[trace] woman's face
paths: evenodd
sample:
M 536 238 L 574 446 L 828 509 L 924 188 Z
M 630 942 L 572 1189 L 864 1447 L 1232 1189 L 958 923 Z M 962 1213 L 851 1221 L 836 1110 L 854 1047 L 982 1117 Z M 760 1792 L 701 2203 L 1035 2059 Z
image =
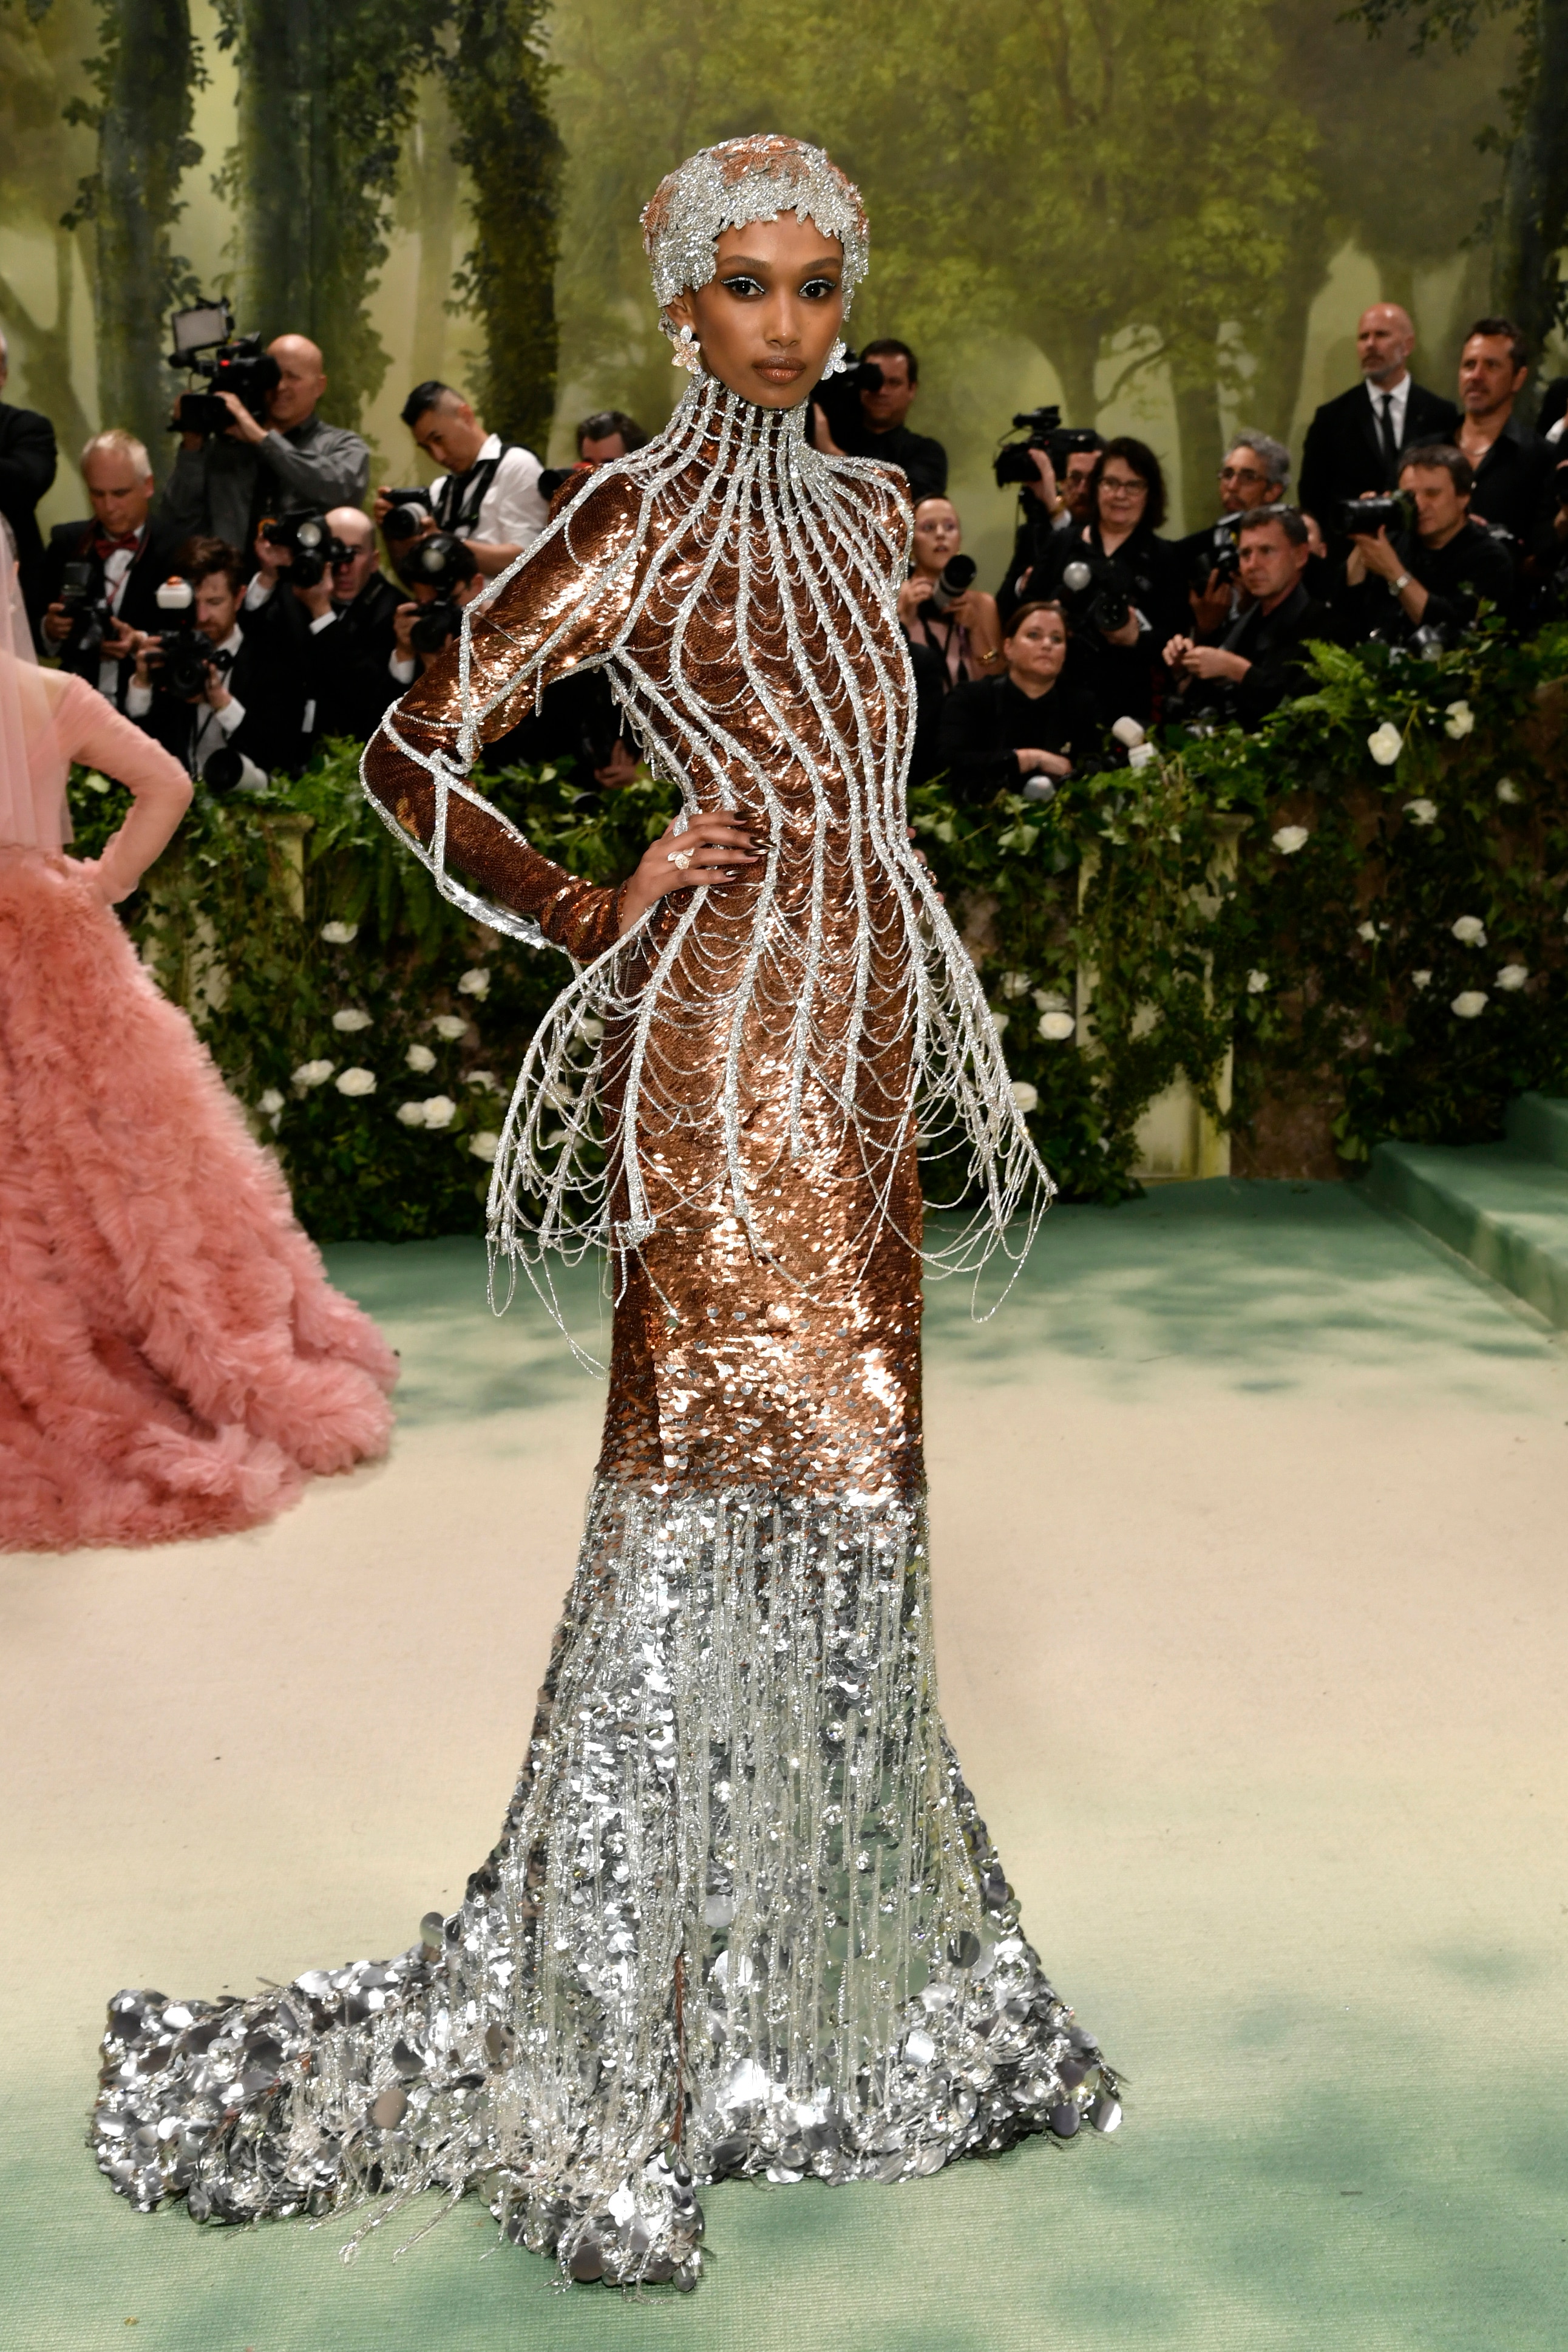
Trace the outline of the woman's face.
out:
M 939 575 L 951 557 L 961 550 L 961 524 L 955 507 L 945 497 L 924 499 L 916 509 L 914 520 L 913 558 L 916 570 L 934 578 Z
M 724 231 L 716 244 L 716 277 L 698 291 L 685 290 L 666 307 L 677 328 L 690 324 L 707 371 L 745 399 L 766 408 L 789 409 L 802 404 L 819 381 L 842 322 L 842 253 L 839 242 L 791 213 Z
M 1061 671 L 1067 652 L 1067 636 L 1062 618 L 1054 613 L 1040 612 L 1027 615 L 1015 633 L 1005 640 L 1003 651 L 1010 676 L 1035 684 L 1052 684 Z
M 1099 519 L 1103 529 L 1124 534 L 1135 528 L 1147 506 L 1148 487 L 1125 458 L 1115 455 L 1105 461 L 1098 490 Z

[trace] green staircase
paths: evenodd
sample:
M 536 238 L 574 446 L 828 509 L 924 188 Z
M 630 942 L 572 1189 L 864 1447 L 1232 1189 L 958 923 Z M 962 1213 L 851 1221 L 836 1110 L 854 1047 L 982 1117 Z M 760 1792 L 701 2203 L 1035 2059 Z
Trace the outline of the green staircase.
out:
M 1568 1328 L 1568 1101 L 1529 1093 L 1510 1105 L 1502 1142 L 1466 1147 L 1440 1147 L 1389 1141 L 1376 1148 L 1368 1178 L 1371 1195 L 1380 1205 L 1408 1217 L 1560 1328 Z

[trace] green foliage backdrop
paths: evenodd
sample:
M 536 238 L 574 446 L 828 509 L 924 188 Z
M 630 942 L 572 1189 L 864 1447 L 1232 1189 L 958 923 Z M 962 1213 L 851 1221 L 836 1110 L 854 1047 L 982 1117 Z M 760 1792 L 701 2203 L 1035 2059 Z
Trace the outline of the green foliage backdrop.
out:
M 1459 1142 L 1496 1134 L 1511 1095 L 1568 1087 L 1568 763 L 1563 754 L 1568 630 L 1521 649 L 1496 637 L 1428 663 L 1325 650 L 1316 693 L 1283 709 L 1258 736 L 1168 734 L 1144 764 L 1073 781 L 1043 806 L 1006 792 L 980 810 L 958 809 L 940 779 L 912 795 L 915 831 L 976 952 L 1039 1148 L 1069 1197 L 1113 1202 L 1135 1188 L 1135 1126 L 1154 1097 L 1184 1073 L 1218 1118 L 1222 1066 L 1234 1040 L 1236 1143 L 1270 1173 L 1294 1173 L 1312 1134 L 1331 1171 L 1355 1172 L 1383 1136 Z M 190 1008 L 232 1087 L 281 1152 L 303 1221 L 321 1239 L 410 1237 L 480 1226 L 486 1163 L 528 1038 L 568 973 L 561 958 L 502 940 L 455 914 L 360 797 L 356 746 L 335 746 L 295 785 L 218 804 L 204 795 L 127 919 L 168 992 Z M 539 847 L 573 870 L 606 883 L 624 877 L 674 808 L 673 788 L 645 781 L 582 809 L 567 769 L 507 772 L 494 795 Z M 72 787 L 79 849 L 88 855 L 117 819 L 121 794 L 79 775 Z

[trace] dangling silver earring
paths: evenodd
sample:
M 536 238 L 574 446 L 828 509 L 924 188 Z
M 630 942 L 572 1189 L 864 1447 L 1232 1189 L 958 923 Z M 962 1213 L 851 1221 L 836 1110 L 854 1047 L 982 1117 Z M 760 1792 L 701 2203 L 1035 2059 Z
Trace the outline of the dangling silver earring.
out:
M 844 372 L 849 349 L 841 338 L 835 341 L 822 373 L 824 377 Z
M 702 362 L 700 347 L 689 324 L 684 324 L 674 340 L 671 363 L 695 374 L 701 372 Z

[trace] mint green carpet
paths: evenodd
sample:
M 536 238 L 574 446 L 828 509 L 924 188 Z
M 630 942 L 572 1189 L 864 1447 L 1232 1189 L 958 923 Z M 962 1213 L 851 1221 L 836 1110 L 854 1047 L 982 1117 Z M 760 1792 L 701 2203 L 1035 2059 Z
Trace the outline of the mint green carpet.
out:
M 1568 2337 L 1568 1384 L 1563 1343 L 1343 1188 L 1218 1182 L 1166 1190 L 1121 1211 L 1054 1210 L 1021 1285 L 995 1321 L 975 1326 L 953 1285 L 931 1293 L 927 1395 L 940 1660 L 947 1720 L 1050 1969 L 1129 2077 L 1127 2123 L 1113 2141 L 1026 2148 L 900 2189 L 727 2186 L 707 2195 L 709 2267 L 695 2297 L 557 2290 L 549 2265 L 506 2248 L 470 2202 L 400 2260 L 401 2223 L 344 2267 L 341 2222 L 222 2232 L 132 2212 L 109 2192 L 80 2145 L 103 2000 L 123 1981 L 203 1994 L 402 1947 L 489 1847 L 511 1788 L 591 1471 L 601 1398 L 528 1300 L 492 1320 L 476 1244 L 334 1250 L 333 1274 L 385 1323 L 406 1365 L 394 1454 L 252 1536 L 155 1551 L 0 1559 L 0 1747 L 5 1768 L 0 2344 L 8 2352 L 1557 2352 Z M 596 1297 L 582 1276 L 567 1287 L 574 1324 L 592 1340 Z

